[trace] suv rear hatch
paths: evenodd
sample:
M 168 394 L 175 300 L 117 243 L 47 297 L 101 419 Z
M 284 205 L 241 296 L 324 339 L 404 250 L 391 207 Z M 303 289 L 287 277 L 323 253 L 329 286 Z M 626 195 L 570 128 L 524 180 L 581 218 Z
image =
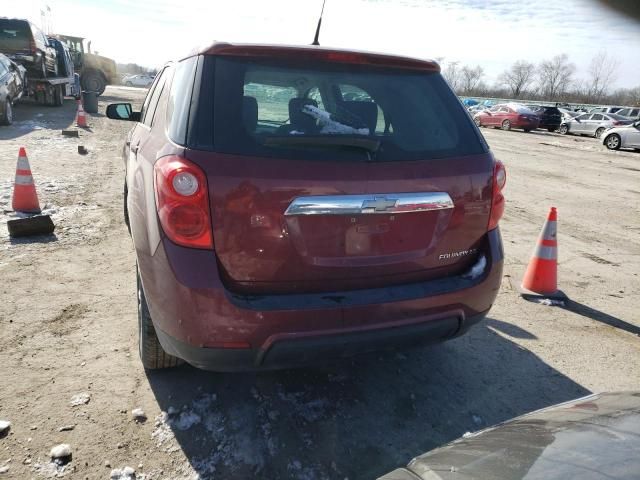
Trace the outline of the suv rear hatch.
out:
M 29 24 L 26 20 L 6 19 L 0 19 L 0 52 L 4 53 L 9 56 L 16 54 L 31 54 L 31 43 L 32 35 Z
M 341 289 L 362 288 L 455 275 L 467 269 L 475 259 L 487 229 L 491 207 L 493 159 L 477 130 L 433 63 L 408 68 L 338 62 L 332 57 L 311 63 L 302 55 L 283 58 L 228 56 L 204 56 L 198 99 L 193 108 L 187 156 L 204 170 L 208 179 L 215 249 L 225 283 L 233 290 L 247 292 L 331 291 Z

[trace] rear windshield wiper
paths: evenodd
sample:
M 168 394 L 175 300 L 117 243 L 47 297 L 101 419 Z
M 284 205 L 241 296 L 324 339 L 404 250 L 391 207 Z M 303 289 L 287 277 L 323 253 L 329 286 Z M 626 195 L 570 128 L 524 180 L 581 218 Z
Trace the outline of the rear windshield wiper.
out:
M 276 136 L 269 136 L 264 139 L 264 145 L 269 146 L 293 146 L 326 147 L 347 147 L 361 149 L 365 150 L 369 153 L 376 153 L 380 147 L 380 140 L 373 138 L 361 136 L 349 136 L 338 134 L 340 135 L 298 135 Z

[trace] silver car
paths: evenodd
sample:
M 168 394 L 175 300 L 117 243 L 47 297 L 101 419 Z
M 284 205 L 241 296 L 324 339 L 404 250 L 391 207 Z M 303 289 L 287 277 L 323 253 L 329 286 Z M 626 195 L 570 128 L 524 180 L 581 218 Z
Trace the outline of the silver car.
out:
M 633 148 L 640 151 L 640 121 L 636 121 L 635 123 L 625 126 L 617 127 L 607 130 L 602 137 L 602 142 L 609 150 L 616 150 L 622 148 Z
M 637 108 L 626 108 L 619 110 L 616 114 L 627 118 L 633 120 L 640 120 L 640 108 L 635 107 Z
M 598 138 L 609 128 L 631 124 L 633 122 L 629 119 L 612 113 L 586 113 L 562 123 L 559 129 L 559 133 L 564 134 L 587 135 L 591 135 Z

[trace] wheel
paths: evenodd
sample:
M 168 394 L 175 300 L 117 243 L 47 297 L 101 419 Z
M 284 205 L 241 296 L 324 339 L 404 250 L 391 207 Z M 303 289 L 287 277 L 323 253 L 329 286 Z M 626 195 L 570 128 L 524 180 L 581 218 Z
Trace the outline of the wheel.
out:
M 11 125 L 13 121 L 13 117 L 12 104 L 11 100 L 8 97 L 5 99 L 3 112 L 0 118 L 0 125 Z
M 605 130 L 605 128 L 603 127 L 599 127 L 595 132 L 595 138 L 600 138 L 604 132 Z
M 474 122 L 477 127 L 482 127 L 481 122 L 479 117 L 475 117 L 474 120 Z
M 144 368 L 150 370 L 169 368 L 177 366 L 184 363 L 181 359 L 168 354 L 164 351 L 159 341 L 153 325 L 140 279 L 139 273 L 136 266 L 137 282 L 138 314 L 139 340 L 139 354 Z
M 132 82 L 128 81 L 127 81 L 125 85 L 129 87 L 132 87 L 133 86 Z
M 557 130 L 554 128 L 547 128 L 548 132 L 552 133 L 553 132 Z
M 509 120 L 504 120 L 501 125 L 501 128 L 504 130 L 510 130 L 511 128 L 511 124 Z
M 63 85 L 59 85 L 55 87 L 54 88 L 54 106 L 62 106 L 64 102 L 64 87 Z
M 604 142 L 606 147 L 610 150 L 617 150 L 620 148 L 621 144 L 621 140 L 619 135 L 617 134 L 610 134 L 610 135 L 606 137 L 605 142 Z
M 568 133 L 568 126 L 565 124 L 563 124 L 559 127 L 558 131 L 560 134 L 565 135 Z
M 96 92 L 98 96 L 105 92 L 106 85 L 105 81 L 99 72 L 91 71 L 85 73 L 82 78 L 82 84 L 83 90 Z

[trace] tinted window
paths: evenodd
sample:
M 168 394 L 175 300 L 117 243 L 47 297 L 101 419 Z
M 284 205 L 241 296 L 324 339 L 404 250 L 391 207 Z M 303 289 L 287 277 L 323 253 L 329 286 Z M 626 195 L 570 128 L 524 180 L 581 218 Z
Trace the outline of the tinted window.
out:
M 628 121 L 629 119 L 625 117 L 621 116 L 617 114 L 609 114 L 606 116 L 610 119 L 618 121 Z
M 591 118 L 591 120 L 593 120 L 600 121 L 604 119 L 604 116 L 600 114 L 593 114 Z
M 185 143 L 189 112 L 189 108 L 191 101 L 194 78 L 197 62 L 197 57 L 192 57 L 180 62 L 176 65 L 167 106 L 168 136 L 175 142 L 182 145 Z
M 157 106 L 158 100 L 165 82 L 167 67 L 159 75 L 157 80 L 149 91 L 142 108 L 141 116 L 142 122 L 146 125 L 150 126 Z
M 16 20 L 0 19 L 0 51 L 16 49 L 28 48 L 31 35 L 28 22 L 24 21 Z
M 407 71 L 394 71 L 358 66 L 315 63 L 311 68 L 307 63 L 248 61 L 242 59 L 206 57 L 201 87 L 198 117 L 199 129 L 194 144 L 221 152 L 267 157 L 364 160 L 368 157 L 362 149 L 345 145 L 348 137 L 366 138 L 381 143 L 375 155 L 377 161 L 430 159 L 483 153 L 485 148 L 465 110 L 439 74 Z M 304 147 L 291 146 L 293 136 L 305 143 Z M 322 105 L 317 99 L 316 89 L 322 92 Z M 210 94 L 213 83 L 213 99 Z
M 576 117 L 577 120 L 581 120 L 581 121 L 589 119 L 591 116 L 591 114 L 584 114 Z

